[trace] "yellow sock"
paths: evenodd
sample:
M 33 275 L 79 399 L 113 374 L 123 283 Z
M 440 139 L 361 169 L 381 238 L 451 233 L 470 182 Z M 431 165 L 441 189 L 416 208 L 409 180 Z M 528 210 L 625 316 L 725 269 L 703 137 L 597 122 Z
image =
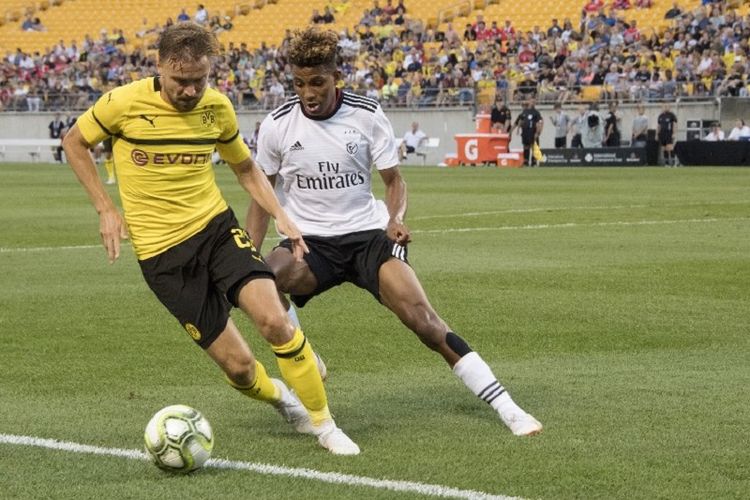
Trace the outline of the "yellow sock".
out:
M 262 401 L 272 403 L 278 401 L 280 397 L 280 391 L 273 383 L 267 373 L 264 366 L 260 362 L 256 360 L 255 374 L 255 378 L 249 386 L 239 386 L 225 376 L 225 380 L 233 387 L 241 393 L 251 398 Z
M 104 162 L 104 166 L 108 176 L 108 180 L 113 180 L 114 178 L 114 163 L 113 159 L 106 159 Z
M 300 400 L 309 412 L 314 425 L 318 425 L 323 421 L 331 418 L 330 412 L 328 408 L 326 392 L 317 366 L 312 348 L 300 329 L 297 328 L 291 341 L 280 346 L 272 346 L 282 375 L 291 388 L 295 391 Z

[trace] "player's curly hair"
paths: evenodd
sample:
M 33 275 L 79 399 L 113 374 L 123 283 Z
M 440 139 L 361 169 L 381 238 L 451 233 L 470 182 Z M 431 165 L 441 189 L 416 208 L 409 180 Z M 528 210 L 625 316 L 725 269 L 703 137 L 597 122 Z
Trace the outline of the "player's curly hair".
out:
M 158 42 L 158 56 L 161 61 L 196 61 L 205 56 L 210 57 L 218 55 L 220 46 L 215 34 L 195 23 L 189 22 L 184 22 L 169 26 L 162 33 Z
M 290 43 L 288 53 L 288 59 L 291 64 L 300 67 L 306 67 L 327 66 L 335 70 L 337 62 L 338 45 L 339 37 L 333 30 L 321 30 L 316 27 L 312 26 L 303 31 L 297 30 L 293 33 L 293 37 Z

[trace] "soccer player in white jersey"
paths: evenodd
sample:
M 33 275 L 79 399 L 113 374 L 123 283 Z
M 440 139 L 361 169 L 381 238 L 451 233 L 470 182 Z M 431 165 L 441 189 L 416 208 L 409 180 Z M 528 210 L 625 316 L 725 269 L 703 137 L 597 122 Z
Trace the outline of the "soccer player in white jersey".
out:
M 301 262 L 294 259 L 289 240 L 284 240 L 268 254 L 267 261 L 276 276 L 277 287 L 301 307 L 313 297 L 346 281 L 365 289 L 388 308 L 430 348 L 442 355 L 453 371 L 473 393 L 490 405 L 516 436 L 538 434 L 543 426 L 515 403 L 484 360 L 442 320 L 432 307 L 417 277 L 407 261 L 407 245 L 412 237 L 404 221 L 407 205 L 406 186 L 398 167 L 398 150 L 391 125 L 377 101 L 338 90 L 336 84 L 341 75 L 336 65 L 337 34 L 312 27 L 295 34 L 288 51 L 297 96 L 270 113 L 261 125 L 257 161 L 273 183 L 280 177 L 283 181 L 283 206 L 303 234 L 310 251 Z M 254 242 L 260 248 L 268 226 L 268 213 L 253 200 L 248 211 L 247 226 Z M 385 204 L 376 200 L 372 192 L 372 165 L 385 185 Z

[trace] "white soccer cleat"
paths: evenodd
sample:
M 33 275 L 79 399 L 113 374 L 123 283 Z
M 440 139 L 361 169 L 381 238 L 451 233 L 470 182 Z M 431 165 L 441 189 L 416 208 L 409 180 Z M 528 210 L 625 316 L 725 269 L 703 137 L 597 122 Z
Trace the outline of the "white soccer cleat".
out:
M 516 408 L 503 412 L 498 412 L 501 419 L 514 435 L 519 436 L 526 436 L 535 435 L 541 433 L 543 428 L 541 423 L 532 416 L 516 406 Z
M 317 426 L 313 426 L 313 432 L 317 437 L 320 445 L 336 455 L 357 455 L 361 452 L 359 446 L 355 443 L 339 428 L 338 428 L 333 420 L 327 420 Z
M 272 404 L 285 420 L 293 426 L 298 433 L 310 434 L 313 432 L 311 419 L 309 413 L 293 392 L 289 390 L 282 380 L 272 378 L 271 380 L 280 391 L 281 397 L 279 401 Z
M 326 365 L 320 356 L 315 352 L 314 351 L 314 355 L 316 360 L 317 367 L 320 374 L 321 378 L 324 382 L 327 380 L 327 369 Z

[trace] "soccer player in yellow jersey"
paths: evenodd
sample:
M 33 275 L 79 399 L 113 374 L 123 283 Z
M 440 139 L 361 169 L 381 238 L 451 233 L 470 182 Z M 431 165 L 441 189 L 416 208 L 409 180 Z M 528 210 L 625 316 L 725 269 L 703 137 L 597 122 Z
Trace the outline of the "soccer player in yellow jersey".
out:
M 235 173 L 241 186 L 262 206 L 271 213 L 292 242 L 295 258 L 300 259 L 307 248 L 298 229 L 280 206 L 263 172 L 256 166 L 239 133 L 237 119 L 228 98 L 207 86 L 212 57 L 218 53 L 218 42 L 213 34 L 193 23 L 180 23 L 165 30 L 158 43 L 159 76 L 139 80 L 106 93 L 80 117 L 63 142 L 70 164 L 99 214 L 101 238 L 111 263 L 117 258 L 127 229 L 146 282 L 159 299 L 222 370 L 231 386 L 249 397 L 270 403 L 300 432 L 316 435 L 320 444 L 335 454 L 357 455 L 360 448 L 337 427 L 331 416 L 315 355 L 301 330 L 290 322 L 280 302 L 271 271 L 221 195 L 215 181 L 211 157 L 215 147 Z M 261 335 L 271 344 L 282 376 L 296 393 L 296 397 L 281 380 L 270 378 L 262 364 L 257 361 L 229 315 L 231 306 L 239 307 L 253 320 Z M 101 182 L 87 149 L 111 135 L 124 214 L 124 221 Z

